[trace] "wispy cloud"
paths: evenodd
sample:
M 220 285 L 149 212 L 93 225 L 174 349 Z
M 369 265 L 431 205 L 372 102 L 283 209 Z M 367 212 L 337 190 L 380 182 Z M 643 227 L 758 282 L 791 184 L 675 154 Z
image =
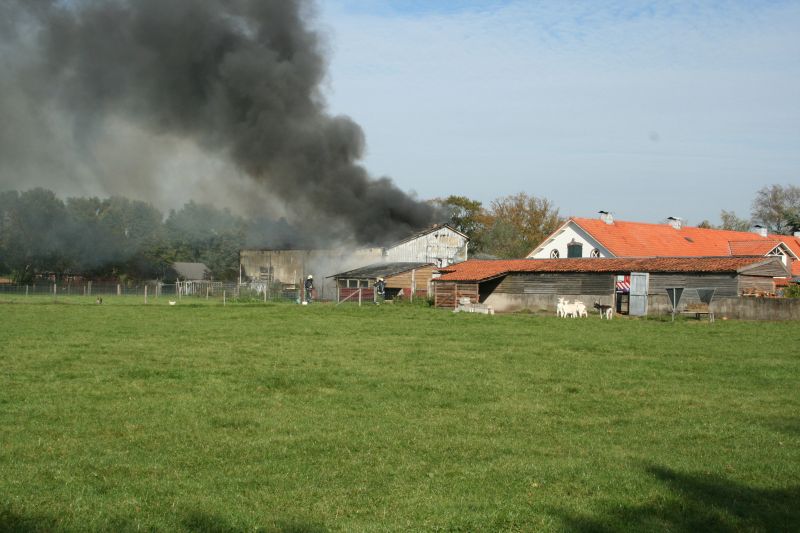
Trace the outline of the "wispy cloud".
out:
M 762 184 L 800 182 L 800 33 L 800 4 L 793 2 L 517 2 L 435 2 L 365 3 L 325 1 L 320 21 L 327 29 L 332 50 L 330 98 L 333 111 L 350 114 L 365 127 L 370 148 L 367 164 L 373 171 L 392 175 L 402 187 L 415 189 L 425 197 L 461 192 L 485 201 L 522 190 L 552 198 L 568 213 L 588 214 L 602 207 L 614 209 L 621 215 L 642 220 L 663 218 L 663 203 L 671 202 L 693 221 L 715 217 L 722 208 L 746 212 L 753 194 Z M 664 199 L 654 206 L 653 193 Z

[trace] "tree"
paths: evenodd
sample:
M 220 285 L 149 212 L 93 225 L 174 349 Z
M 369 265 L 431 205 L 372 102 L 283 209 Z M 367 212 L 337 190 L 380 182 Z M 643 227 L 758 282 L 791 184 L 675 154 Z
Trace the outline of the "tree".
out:
M 800 217 L 800 187 L 792 185 L 783 186 L 775 184 L 761 188 L 753 201 L 751 214 L 754 221 L 758 221 L 771 231 L 778 234 L 785 234 L 790 233 Z
M 549 200 L 528 195 L 524 192 L 514 195 L 500 198 L 492 201 L 488 214 L 489 220 L 485 238 L 485 246 L 488 253 L 504 258 L 523 258 L 538 244 L 554 231 L 564 220 L 558 215 L 558 211 Z
M 722 210 L 720 214 L 721 224 L 720 229 L 735 231 L 749 231 L 752 223 L 748 220 L 739 218 L 734 211 L 730 211 Z

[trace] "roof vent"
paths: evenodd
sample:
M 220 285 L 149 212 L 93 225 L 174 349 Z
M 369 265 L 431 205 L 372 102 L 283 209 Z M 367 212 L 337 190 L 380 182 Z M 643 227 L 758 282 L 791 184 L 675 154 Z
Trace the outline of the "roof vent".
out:
M 758 224 L 757 224 L 755 225 L 754 225 L 752 230 L 753 232 L 758 234 L 763 237 L 767 237 L 768 236 L 768 232 L 767 228 Z
M 601 210 L 600 212 L 599 210 L 600 218 L 601 220 L 610 225 L 613 224 L 613 216 L 611 212 Z
M 677 230 L 681 230 L 683 223 L 683 219 L 679 218 L 681 217 L 675 217 L 671 216 L 667 218 L 667 220 L 670 226 Z

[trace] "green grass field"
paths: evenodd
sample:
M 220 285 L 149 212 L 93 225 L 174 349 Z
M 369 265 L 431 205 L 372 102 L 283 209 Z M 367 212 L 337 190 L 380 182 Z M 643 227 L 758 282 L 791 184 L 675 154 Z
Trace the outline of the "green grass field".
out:
M 796 323 L 715 322 L 614 319 L 565 320 L 531 315 L 486 316 L 455 314 L 420 306 L 245 305 L 140 303 L 138 299 L 109 298 L 100 306 L 88 299 L 4 298 L 0 312 L 0 531 L 145 530 L 174 531 L 438 531 L 639 530 L 797 531 L 800 527 L 800 362 Z

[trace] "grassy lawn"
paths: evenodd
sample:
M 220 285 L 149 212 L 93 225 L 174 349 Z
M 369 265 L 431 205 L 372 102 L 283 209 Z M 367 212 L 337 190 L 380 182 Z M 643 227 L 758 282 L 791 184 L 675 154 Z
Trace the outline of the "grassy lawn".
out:
M 107 298 L 103 306 L 78 297 L 60 300 L 4 298 L 0 312 L 0 531 L 76 530 L 343 531 L 721 530 L 792 531 L 800 529 L 800 353 L 797 347 L 797 323 L 715 322 L 600 319 L 567 320 L 529 315 L 483 316 L 458 314 L 417 306 L 248 305 L 192 304 L 142 306 L 139 299 Z

